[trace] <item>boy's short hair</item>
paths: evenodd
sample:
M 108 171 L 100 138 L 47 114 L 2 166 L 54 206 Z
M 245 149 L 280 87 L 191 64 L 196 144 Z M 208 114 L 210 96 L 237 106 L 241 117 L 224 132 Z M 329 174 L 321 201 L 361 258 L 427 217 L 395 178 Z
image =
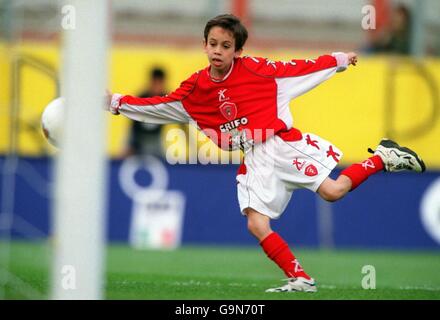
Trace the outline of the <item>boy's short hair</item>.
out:
M 149 74 L 151 79 L 158 80 L 164 80 L 166 76 L 165 72 L 162 68 L 158 67 L 154 67 L 150 72 Z
M 204 31 L 204 36 L 205 42 L 207 42 L 208 34 L 212 27 L 218 26 L 233 33 L 233 36 L 235 40 L 235 51 L 238 51 L 242 49 L 248 37 L 248 32 L 245 27 L 237 17 L 231 14 L 223 14 L 215 17 L 209 20 L 206 25 Z

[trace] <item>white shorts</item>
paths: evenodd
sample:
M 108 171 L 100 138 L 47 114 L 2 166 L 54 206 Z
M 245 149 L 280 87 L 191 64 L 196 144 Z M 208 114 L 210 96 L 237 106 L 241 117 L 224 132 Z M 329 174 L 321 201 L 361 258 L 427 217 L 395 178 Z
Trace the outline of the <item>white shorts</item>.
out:
M 296 141 L 285 141 L 278 136 L 271 137 L 266 142 L 256 145 L 245 154 L 244 161 L 237 176 L 237 185 L 238 199 L 242 215 L 245 208 L 251 208 L 273 219 L 278 219 L 287 206 L 294 190 L 304 188 L 316 192 L 321 184 L 334 168 L 342 157 L 342 152 L 332 144 L 316 135 L 304 132 L 302 140 Z

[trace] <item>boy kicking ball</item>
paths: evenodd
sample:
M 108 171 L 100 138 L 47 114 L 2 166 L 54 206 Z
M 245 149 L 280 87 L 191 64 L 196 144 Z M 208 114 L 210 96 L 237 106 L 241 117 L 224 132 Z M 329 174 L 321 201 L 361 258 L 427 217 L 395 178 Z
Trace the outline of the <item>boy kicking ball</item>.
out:
M 360 163 L 354 164 L 343 170 L 335 181 L 328 176 L 342 157 L 342 152 L 333 144 L 312 133 L 303 133 L 293 125 L 289 104 L 291 100 L 309 91 L 338 72 L 344 71 L 350 65 L 356 66 L 357 56 L 354 52 L 346 53 L 338 52 L 315 59 L 276 61 L 258 57 L 241 56 L 248 34 L 246 29 L 235 16 L 227 14 L 215 17 L 206 24 L 204 32 L 204 49 L 209 61 L 209 66 L 195 73 L 185 81 L 171 94 L 163 97 L 139 98 L 127 95 L 113 94 L 108 107 L 113 114 L 122 114 L 134 120 L 159 124 L 195 122 L 198 128 L 204 132 L 222 149 L 233 150 L 241 149 L 245 155 L 237 175 L 237 192 L 241 212 L 247 219 L 249 232 L 256 237 L 267 256 L 279 266 L 288 278 L 286 284 L 266 291 L 268 292 L 317 292 L 315 280 L 306 273 L 282 237 L 271 229 L 270 220 L 280 218 L 288 203 L 294 190 L 305 188 L 317 193 L 327 201 L 339 200 L 366 180 L 369 176 L 382 171 L 391 172 L 406 170 L 421 172 L 425 171 L 425 165 L 415 152 L 387 139 L 383 139 L 374 151 L 369 149 L 374 155 Z

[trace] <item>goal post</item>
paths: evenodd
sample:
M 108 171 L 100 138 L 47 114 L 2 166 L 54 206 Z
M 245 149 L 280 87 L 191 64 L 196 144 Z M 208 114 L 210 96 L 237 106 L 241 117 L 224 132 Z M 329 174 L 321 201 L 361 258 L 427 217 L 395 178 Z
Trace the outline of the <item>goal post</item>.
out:
M 62 34 L 62 94 L 66 99 L 66 113 L 61 147 L 55 162 L 55 181 L 53 209 L 53 223 L 54 237 L 53 258 L 51 274 L 51 299 L 103 299 L 104 282 L 106 213 L 105 194 L 107 186 L 106 139 L 105 135 L 106 121 L 106 114 L 102 108 L 107 84 L 109 4 L 107 0 L 86 1 L 82 0 L 68 0 L 60 7 Z

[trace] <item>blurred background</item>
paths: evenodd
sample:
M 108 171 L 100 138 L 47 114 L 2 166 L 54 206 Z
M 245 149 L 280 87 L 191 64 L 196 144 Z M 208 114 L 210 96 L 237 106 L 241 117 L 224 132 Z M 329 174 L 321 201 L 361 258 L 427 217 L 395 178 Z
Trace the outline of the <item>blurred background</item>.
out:
M 266 57 L 276 60 L 313 57 L 337 51 L 355 51 L 359 53 L 359 64 L 292 102 L 294 125 L 304 132 L 313 132 L 331 141 L 345 153 L 334 177 L 343 167 L 368 158 L 367 147 L 375 148 L 382 137 L 388 137 L 416 150 L 425 161 L 428 169 L 422 176 L 410 173 L 382 174 L 372 177 L 354 193 L 334 204 L 325 203 L 308 191 L 297 191 L 283 217 L 273 225 L 293 247 L 329 250 L 433 250 L 438 257 L 440 243 L 440 2 L 435 0 L 335 0 L 331 1 L 317 0 L 205 0 L 109 1 L 111 7 L 111 41 L 108 88 L 113 92 L 142 96 L 168 94 L 194 72 L 208 65 L 202 49 L 203 29 L 208 19 L 222 13 L 234 13 L 242 19 L 250 35 L 243 54 Z M 106 227 L 108 241 L 141 249 L 172 249 L 192 245 L 258 246 L 248 233 L 236 199 L 235 176 L 238 165 L 201 164 L 221 157 L 212 144 L 185 125 L 154 126 L 134 123 L 124 117 L 109 117 L 107 149 L 109 164 L 108 194 Z M 14 243 L 19 248 L 27 243 L 52 243 L 51 207 L 53 175 L 52 166 L 58 151 L 48 144 L 42 133 L 40 119 L 44 107 L 60 94 L 63 6 L 56 0 L 0 0 L 0 223 L 2 296 L 40 297 L 39 292 L 44 292 L 48 282 L 33 287 L 14 271 Z M 197 164 L 171 164 L 166 162 L 166 152 L 172 144 L 175 157 L 183 162 L 191 157 L 190 140 L 205 151 Z M 152 184 L 165 192 L 162 198 L 148 201 Z M 38 258 L 32 260 L 33 251 L 23 249 L 21 258 L 46 267 Z M 172 129 L 181 129 L 186 137 L 177 141 L 168 134 Z M 50 252 L 44 248 L 38 257 L 49 259 Z

